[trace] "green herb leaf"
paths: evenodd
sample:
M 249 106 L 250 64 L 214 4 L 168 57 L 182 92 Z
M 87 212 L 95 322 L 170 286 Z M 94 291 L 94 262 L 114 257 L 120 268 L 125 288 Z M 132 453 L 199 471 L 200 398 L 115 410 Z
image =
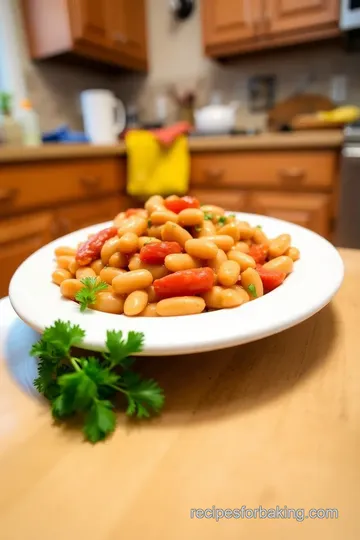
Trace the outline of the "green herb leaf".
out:
M 156 413 L 160 411 L 164 403 L 164 395 L 163 391 L 155 381 L 151 379 L 150 380 L 142 379 L 135 373 L 131 372 L 125 372 L 121 384 L 125 391 L 128 402 L 128 406 L 126 412 L 127 415 L 142 418 L 149 417 L 152 411 Z
M 201 232 L 202 228 L 200 225 L 196 225 L 194 228 L 196 232 Z
M 98 282 L 96 277 L 86 277 L 81 280 L 81 282 L 84 286 L 81 290 L 76 293 L 75 299 L 79 302 L 80 306 L 80 311 L 84 312 L 90 305 L 95 303 L 97 293 L 104 290 L 108 288 L 108 284 L 102 281 Z
M 224 225 L 226 223 L 227 219 L 227 217 L 225 216 L 221 216 L 218 218 L 218 222 L 220 225 Z
M 249 291 L 253 298 L 257 298 L 257 294 L 256 289 L 254 284 L 250 284 L 248 287 L 248 291 Z
M 256 228 L 261 229 L 262 229 L 262 226 L 260 225 L 256 225 Z
M 106 346 L 109 352 L 104 355 L 112 367 L 118 365 L 124 366 L 124 361 L 127 360 L 126 367 L 129 367 L 129 362 L 133 362 L 128 360 L 127 357 L 141 351 L 143 347 L 144 338 L 144 334 L 142 333 L 130 331 L 125 342 L 122 331 L 108 331 L 107 334 Z
M 148 228 L 152 227 L 152 223 L 151 219 L 148 219 Z
M 85 436 L 90 442 L 95 443 L 101 440 L 114 431 L 116 424 L 116 417 L 113 410 L 113 406 L 110 401 L 95 399 L 93 402 L 85 417 L 85 421 L 83 429 Z
M 236 218 L 236 216 L 233 212 L 232 214 L 229 214 L 228 217 L 232 218 Z
M 204 220 L 212 220 L 213 218 L 213 214 L 209 212 L 205 212 L 204 215 Z

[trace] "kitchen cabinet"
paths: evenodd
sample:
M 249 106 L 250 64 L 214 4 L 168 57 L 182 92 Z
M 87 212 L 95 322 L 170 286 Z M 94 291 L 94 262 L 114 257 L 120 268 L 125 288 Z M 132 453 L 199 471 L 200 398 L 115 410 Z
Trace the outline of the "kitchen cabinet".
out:
M 43 0 L 22 0 L 31 56 L 35 59 L 41 59 L 68 54 L 80 55 L 94 60 L 114 65 L 142 71 L 147 69 L 146 5 L 144 0 L 82 0 L 52 0 L 51 2 Z
M 203 40 L 205 51 L 208 56 L 215 57 L 229 56 L 246 52 L 330 38 L 340 35 L 339 20 L 340 0 L 202 0 L 202 14 Z
M 252 194 L 249 198 L 249 207 L 251 212 L 261 214 L 291 222 L 312 230 L 325 237 L 329 237 L 330 233 L 330 196 L 322 194 L 295 194 L 278 193 L 259 192 Z
M 260 18 L 261 0 L 244 0 L 212 0 L 203 2 L 203 25 L 206 44 L 220 44 L 226 42 L 249 40 L 256 37 L 256 25 L 253 24 L 253 17 Z
M 6 219 L 0 222 L 0 298 L 8 294 L 8 287 L 12 276 L 17 267 L 28 257 L 35 251 L 52 240 L 54 236 L 55 228 L 54 218 L 51 212 L 43 212 L 41 213 L 35 213 L 30 216 Z M 31 286 L 31 277 L 29 277 L 29 286 Z

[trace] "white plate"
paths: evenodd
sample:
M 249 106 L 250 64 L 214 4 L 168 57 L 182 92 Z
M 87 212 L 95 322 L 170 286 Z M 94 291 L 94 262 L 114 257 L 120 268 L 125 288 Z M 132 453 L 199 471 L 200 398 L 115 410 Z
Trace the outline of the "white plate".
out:
M 122 315 L 112 315 L 91 310 L 81 313 L 77 304 L 60 296 L 59 287 L 51 282 L 51 275 L 54 269 L 54 249 L 62 245 L 75 247 L 89 235 L 109 226 L 110 222 L 86 228 L 58 239 L 34 253 L 18 268 L 11 281 L 9 294 L 12 305 L 19 316 L 34 329 L 41 332 L 56 320 L 61 319 L 80 325 L 86 332 L 83 348 L 103 351 L 107 330 L 114 329 L 141 331 L 145 334 L 145 346 L 143 354 L 152 355 L 172 355 L 213 350 L 238 345 L 268 336 L 300 323 L 327 305 L 341 284 L 344 272 L 343 263 L 336 249 L 327 241 L 315 233 L 296 225 L 276 219 L 253 214 L 237 213 L 238 217 L 255 225 L 261 225 L 270 238 L 288 232 L 292 237 L 292 244 L 301 250 L 301 259 L 295 263 L 293 272 L 278 289 L 262 297 L 237 308 L 181 317 L 157 318 L 129 318 Z

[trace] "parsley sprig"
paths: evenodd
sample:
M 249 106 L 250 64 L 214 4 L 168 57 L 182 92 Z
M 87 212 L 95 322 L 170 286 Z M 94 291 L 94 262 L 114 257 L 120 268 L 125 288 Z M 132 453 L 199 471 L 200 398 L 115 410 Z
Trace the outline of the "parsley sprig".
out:
M 257 298 L 257 293 L 255 285 L 251 283 L 250 285 L 249 283 L 248 290 L 253 298 Z
M 117 393 L 123 394 L 127 402 L 126 415 L 140 418 L 144 418 L 160 411 L 164 403 L 164 392 L 155 381 L 144 379 L 130 369 L 134 362 L 130 355 L 142 351 L 144 337 L 142 333 L 129 332 L 126 339 L 121 331 L 108 331 L 106 342 L 107 351 L 99 358 L 91 355 L 87 357 L 73 357 L 71 350 L 74 345 L 80 346 L 86 333 L 77 325 L 59 320 L 50 327 L 45 329 L 43 336 L 32 348 L 30 354 L 38 358 L 38 375 L 33 384 L 51 403 L 52 415 L 59 421 L 78 414 L 83 419 L 83 431 L 86 438 L 93 443 L 103 439 L 115 430 L 116 417 L 112 400 Z
M 85 286 L 76 293 L 75 298 L 80 304 L 80 311 L 84 312 L 90 305 L 95 303 L 97 293 L 104 290 L 108 288 L 108 284 L 102 281 L 98 281 L 98 278 L 94 277 L 85 277 L 80 282 Z

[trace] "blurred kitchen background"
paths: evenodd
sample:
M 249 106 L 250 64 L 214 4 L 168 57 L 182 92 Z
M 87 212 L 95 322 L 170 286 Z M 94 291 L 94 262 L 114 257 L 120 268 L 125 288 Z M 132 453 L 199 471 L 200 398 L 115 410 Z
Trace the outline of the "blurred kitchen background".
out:
M 127 191 L 127 150 L 123 135 L 130 129 L 167 127 L 181 120 L 193 125 L 189 135 L 190 169 L 187 190 L 207 202 L 221 204 L 229 209 L 272 215 L 309 227 L 338 245 L 360 248 L 360 215 L 358 211 L 360 167 L 360 53 L 360 0 L 0 0 L 0 247 L 0 295 L 6 294 L 9 279 L 19 263 L 30 253 L 51 239 L 96 222 L 106 221 L 122 208 L 142 204 L 141 197 L 134 197 Z M 105 138 L 113 120 L 107 117 L 113 95 L 123 103 L 117 106 L 117 133 Z M 95 88 L 108 91 L 102 93 L 82 94 Z

